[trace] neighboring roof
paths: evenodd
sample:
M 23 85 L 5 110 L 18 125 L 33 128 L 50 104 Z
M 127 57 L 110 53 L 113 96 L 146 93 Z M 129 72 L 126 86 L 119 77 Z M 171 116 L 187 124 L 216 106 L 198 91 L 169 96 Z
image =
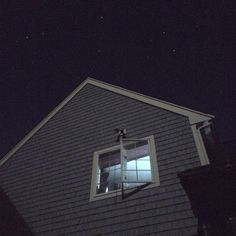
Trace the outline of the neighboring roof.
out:
M 210 120 L 215 117 L 212 115 L 206 114 L 180 106 L 167 102 L 147 96 L 136 92 L 132 91 L 116 86 L 100 81 L 90 78 L 88 78 L 80 84 L 70 95 L 66 98 L 50 113 L 30 132 L 26 136 L 8 153 L 0 160 L 0 166 L 2 166 L 18 149 L 22 146 L 43 126 L 65 105 L 85 86 L 89 84 L 111 91 L 118 94 L 126 96 L 131 98 L 148 104 L 157 107 L 185 116 L 189 118 L 190 124 L 194 124 L 205 121 Z
M 33 236 L 33 234 L 30 229 L 25 222 L 23 218 L 16 209 L 15 207 L 10 201 L 8 197 L 4 192 L 0 186 L 0 235 L 9 236 L 15 236 L 20 235 L 29 236 Z
M 236 207 L 235 203 L 236 195 L 235 181 L 236 177 L 236 163 L 234 159 L 231 161 L 224 160 L 226 161 L 220 165 L 209 165 L 197 167 L 190 169 L 188 169 L 178 173 L 181 183 L 185 190 L 191 202 L 192 208 L 195 216 L 201 218 L 202 222 L 206 223 L 206 222 L 214 220 L 218 217 L 236 217 Z

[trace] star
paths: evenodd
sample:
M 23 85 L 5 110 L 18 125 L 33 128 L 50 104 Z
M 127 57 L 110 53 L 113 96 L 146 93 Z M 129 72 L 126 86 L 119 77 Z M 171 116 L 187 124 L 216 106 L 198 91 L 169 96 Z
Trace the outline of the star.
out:
M 172 49 L 172 52 L 175 53 L 176 51 L 176 49 Z
M 24 37 L 28 40 L 30 38 L 29 35 L 27 35 Z
M 104 19 L 103 15 L 101 15 L 100 18 L 102 21 Z

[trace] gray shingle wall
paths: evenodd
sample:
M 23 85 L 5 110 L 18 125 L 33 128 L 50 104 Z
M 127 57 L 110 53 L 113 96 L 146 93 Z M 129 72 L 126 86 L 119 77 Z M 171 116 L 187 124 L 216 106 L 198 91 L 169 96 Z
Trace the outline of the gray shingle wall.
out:
M 193 216 L 189 202 L 180 184 L 176 174 L 182 170 L 200 165 L 199 159 L 187 118 L 102 89 L 91 85 L 87 85 L 44 126 L 1 168 L 0 175 L 1 184 L 5 191 L 36 235 L 158 235 L 196 235 L 196 220 Z M 92 202 L 89 201 L 92 167 L 93 152 L 116 145 L 116 135 L 114 128 L 126 127 L 129 137 L 141 138 L 151 135 L 155 136 L 158 163 L 161 186 L 143 190 L 122 201 L 120 196 Z

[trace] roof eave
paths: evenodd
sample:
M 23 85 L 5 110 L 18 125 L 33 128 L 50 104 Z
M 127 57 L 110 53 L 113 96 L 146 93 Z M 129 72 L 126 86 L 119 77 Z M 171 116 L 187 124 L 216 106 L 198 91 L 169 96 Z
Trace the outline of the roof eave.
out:
M 87 78 L 86 80 L 88 84 L 91 84 L 98 87 L 129 97 L 154 106 L 179 114 L 184 116 L 189 117 L 190 123 L 191 124 L 195 124 L 201 122 L 207 121 L 212 119 L 215 118 L 213 115 L 207 114 L 181 106 L 158 99 L 145 95 L 116 86 L 90 78 Z

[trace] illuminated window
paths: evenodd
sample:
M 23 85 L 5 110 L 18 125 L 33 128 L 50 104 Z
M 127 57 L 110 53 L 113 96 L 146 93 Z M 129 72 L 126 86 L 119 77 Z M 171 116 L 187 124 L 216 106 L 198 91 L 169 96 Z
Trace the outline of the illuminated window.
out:
M 156 155 L 155 148 L 154 137 L 150 135 L 150 137 L 134 141 L 128 140 L 123 140 L 123 146 L 121 149 L 120 145 L 96 152 L 94 154 L 93 172 L 91 188 L 91 198 L 95 198 L 101 196 L 111 196 L 115 194 L 119 193 L 122 187 L 126 189 L 134 188 L 138 186 L 143 185 L 148 183 L 153 184 L 159 184 Z
M 117 150 L 109 152 L 98 155 L 98 163 L 96 175 L 96 194 L 101 193 L 109 192 L 120 188 L 121 173 L 120 156 L 120 150 Z

